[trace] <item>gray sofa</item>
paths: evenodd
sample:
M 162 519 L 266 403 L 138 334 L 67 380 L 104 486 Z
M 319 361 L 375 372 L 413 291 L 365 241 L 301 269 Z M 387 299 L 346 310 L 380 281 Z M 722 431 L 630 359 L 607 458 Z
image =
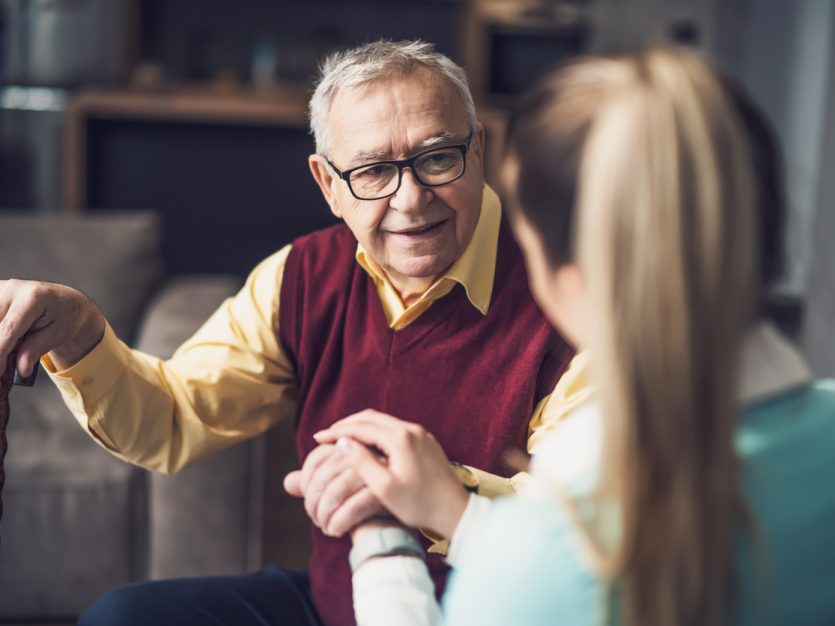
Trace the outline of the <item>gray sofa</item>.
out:
M 286 425 L 264 437 L 235 447 L 200 462 L 173 476 L 154 475 L 113 458 L 81 430 L 43 371 L 33 389 L 15 388 L 12 393 L 4 497 L 5 509 L 0 528 L 0 622 L 72 620 L 102 592 L 133 580 L 242 572 L 258 568 L 266 559 L 297 567 L 305 563 L 308 537 L 297 507 L 289 507 L 276 491 L 280 483 L 279 473 L 295 465 L 288 436 L 292 426 Z M 55 218 L 0 212 L 0 278 L 29 278 L 69 284 L 89 294 L 99 305 L 119 336 L 149 353 L 168 357 L 242 281 L 233 276 L 166 277 L 161 262 L 161 228 L 155 214 L 143 212 Z M 264 542 L 264 523 L 269 525 L 268 541 Z

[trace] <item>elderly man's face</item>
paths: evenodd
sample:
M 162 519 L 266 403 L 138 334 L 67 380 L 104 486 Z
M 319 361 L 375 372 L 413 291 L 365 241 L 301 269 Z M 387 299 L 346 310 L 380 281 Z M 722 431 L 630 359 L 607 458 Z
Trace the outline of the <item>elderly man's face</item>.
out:
M 358 200 L 351 193 L 346 183 L 337 176 L 321 156 L 313 155 L 310 160 L 311 169 L 334 214 L 344 220 L 358 240 L 382 268 L 404 298 L 422 292 L 462 254 L 472 235 L 479 217 L 483 190 L 483 129 L 479 124 L 466 157 L 466 171 L 460 179 L 439 187 L 425 187 L 416 180 L 411 169 L 404 169 L 400 188 L 393 196 L 377 200 Z M 330 109 L 331 161 L 342 171 L 376 161 L 407 158 L 430 148 L 465 143 L 469 133 L 468 121 L 462 103 L 450 86 L 436 72 L 419 67 L 411 74 L 337 92 Z

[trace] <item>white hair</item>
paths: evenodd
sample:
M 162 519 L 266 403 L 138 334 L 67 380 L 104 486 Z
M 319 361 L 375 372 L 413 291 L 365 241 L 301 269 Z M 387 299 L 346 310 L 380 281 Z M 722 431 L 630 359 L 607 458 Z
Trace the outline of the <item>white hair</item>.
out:
M 433 44 L 420 40 L 393 41 L 383 39 L 348 50 L 334 53 L 326 58 L 320 66 L 319 75 L 309 106 L 310 130 L 315 139 L 317 153 L 328 156 L 331 148 L 328 121 L 331 103 L 339 88 L 359 86 L 395 75 L 407 75 L 418 66 L 425 66 L 441 75 L 459 96 L 468 119 L 470 131 L 474 131 L 476 122 L 475 107 L 464 70 L 446 56 L 435 50 Z

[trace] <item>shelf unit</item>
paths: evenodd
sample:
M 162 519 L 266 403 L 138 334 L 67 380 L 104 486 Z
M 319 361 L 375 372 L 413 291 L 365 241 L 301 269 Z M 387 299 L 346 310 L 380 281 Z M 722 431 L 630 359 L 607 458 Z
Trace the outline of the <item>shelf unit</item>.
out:
M 308 93 L 304 87 L 292 86 L 266 91 L 243 89 L 218 90 L 203 86 L 182 86 L 152 91 L 132 90 L 97 90 L 81 91 L 71 99 L 67 114 L 65 205 L 70 212 L 77 213 L 87 206 L 87 192 L 84 183 L 87 177 L 87 136 L 90 120 L 161 121 L 200 124 L 259 126 L 279 128 L 305 128 L 307 124 L 306 113 Z

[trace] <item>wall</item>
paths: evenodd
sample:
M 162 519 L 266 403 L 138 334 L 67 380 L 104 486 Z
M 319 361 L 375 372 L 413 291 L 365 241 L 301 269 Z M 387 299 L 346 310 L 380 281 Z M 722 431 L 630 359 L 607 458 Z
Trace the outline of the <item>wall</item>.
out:
M 670 37 L 683 43 L 693 43 L 709 47 L 713 37 L 714 25 L 712 18 L 713 5 L 711 0 L 595 0 L 589 3 L 589 10 L 594 14 L 595 28 L 594 48 L 603 51 L 615 50 L 643 45 L 649 42 L 667 41 Z M 692 26 L 695 30 L 683 27 Z
M 159 64 L 165 76 L 177 80 L 210 80 L 222 73 L 245 81 L 250 78 L 255 47 L 260 42 L 274 46 L 278 74 L 283 80 L 306 82 L 316 69 L 316 62 L 328 52 L 385 36 L 394 39 L 423 37 L 436 43 L 441 50 L 460 61 L 459 47 L 461 24 L 465 3 L 459 0 L 309 0 L 305 2 L 277 2 L 270 0 L 244 0 L 234 3 L 223 0 L 142 0 L 141 60 Z
M 835 11 L 831 0 L 798 0 L 794 2 L 779 0 L 715 0 L 715 35 L 711 52 L 724 68 L 740 79 L 771 120 L 780 138 L 784 153 L 789 211 L 786 237 L 787 269 L 782 289 L 803 299 L 805 319 L 801 345 L 818 375 L 835 375 L 835 339 L 831 327 L 835 321 L 835 258 L 831 250 L 835 229 L 835 183 L 829 174 L 835 166 L 835 115 L 829 106 L 835 96 L 835 66 L 832 62 L 833 40 L 835 36 Z
M 835 175 L 835 88 L 835 63 L 830 63 L 826 83 L 828 87 L 825 105 L 824 130 L 821 134 L 824 148 L 821 156 L 820 169 L 822 173 L 816 205 L 817 209 L 810 239 L 811 260 L 806 291 L 807 297 L 806 325 L 804 335 L 804 347 L 813 369 L 820 375 L 835 377 L 835 245 Z M 835 33 L 835 11 L 829 17 L 828 27 L 831 38 Z

